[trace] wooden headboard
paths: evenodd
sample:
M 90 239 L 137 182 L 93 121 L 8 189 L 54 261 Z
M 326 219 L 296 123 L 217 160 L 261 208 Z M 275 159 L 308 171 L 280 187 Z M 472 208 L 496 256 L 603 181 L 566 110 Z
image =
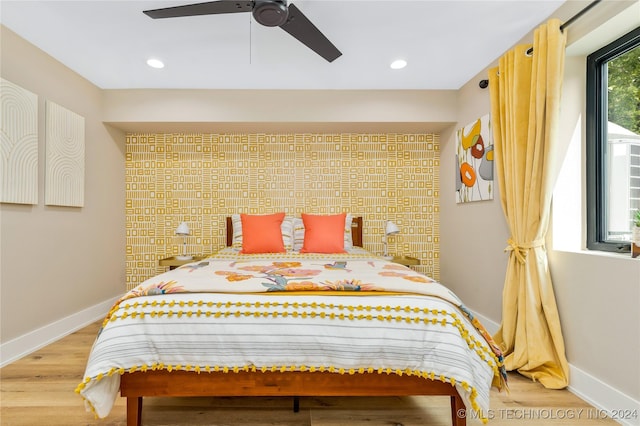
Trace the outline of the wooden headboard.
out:
M 363 221 L 362 217 L 353 217 L 352 224 L 352 233 L 353 245 L 358 247 L 362 247 L 363 242 L 362 238 L 363 234 Z M 226 217 L 226 245 L 231 246 L 233 242 L 233 225 L 231 217 Z

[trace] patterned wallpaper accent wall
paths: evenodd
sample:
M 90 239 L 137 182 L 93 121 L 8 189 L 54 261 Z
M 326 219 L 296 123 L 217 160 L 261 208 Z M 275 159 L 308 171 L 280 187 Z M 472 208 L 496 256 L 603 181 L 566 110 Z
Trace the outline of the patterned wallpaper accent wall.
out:
M 187 241 L 188 252 L 196 255 L 212 253 L 225 246 L 225 217 L 240 212 L 255 214 L 285 211 L 288 215 L 299 216 L 303 212 L 317 214 L 333 214 L 345 211 L 364 218 L 364 248 L 375 253 L 383 253 L 382 235 L 385 219 L 393 220 L 400 228 L 402 233 L 389 238 L 389 252 L 417 257 L 422 261 L 419 270 L 439 280 L 439 134 L 373 134 L 351 133 L 329 134 L 260 134 L 128 134 L 126 142 L 126 216 L 127 288 L 131 289 L 149 277 L 164 271 L 158 264 L 159 259 L 182 253 L 182 238 L 174 234 L 179 222 L 186 221 L 192 231 Z

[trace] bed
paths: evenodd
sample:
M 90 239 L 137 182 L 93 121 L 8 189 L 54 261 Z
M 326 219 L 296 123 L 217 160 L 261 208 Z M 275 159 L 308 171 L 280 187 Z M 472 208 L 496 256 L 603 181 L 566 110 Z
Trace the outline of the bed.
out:
M 83 397 L 87 410 L 102 418 L 109 414 L 118 393 L 127 399 L 127 426 L 141 426 L 143 396 L 292 396 L 296 411 L 299 396 L 378 396 L 441 395 L 450 397 L 452 426 L 466 425 L 465 409 L 470 409 L 485 423 L 491 386 L 501 388 L 507 383 L 501 354 L 485 330 L 450 290 L 422 274 L 362 250 L 362 218 L 342 214 L 343 236 L 343 252 L 316 253 L 317 247 L 301 252 L 312 236 L 336 235 L 336 220 L 331 219 L 332 232 L 321 230 L 330 223 L 318 216 L 318 222 L 301 222 L 300 218 L 285 218 L 279 227 L 284 251 L 276 253 L 244 252 L 254 232 L 267 226 L 250 227 L 236 217 L 227 219 L 227 247 L 209 257 L 153 277 L 127 293 L 110 310 L 92 348 L 83 381 L 75 390 Z M 270 237 L 259 234 L 258 246 Z M 244 224 L 244 234 L 237 230 Z

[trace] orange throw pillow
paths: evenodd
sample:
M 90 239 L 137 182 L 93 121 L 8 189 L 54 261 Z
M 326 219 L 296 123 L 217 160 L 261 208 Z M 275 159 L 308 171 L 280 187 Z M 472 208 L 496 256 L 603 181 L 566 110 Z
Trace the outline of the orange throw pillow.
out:
M 283 241 L 281 226 L 285 216 L 284 212 L 280 213 L 265 215 L 256 215 L 240 214 L 242 226 L 242 247 L 241 254 L 278 253 L 284 253 L 285 249 Z
M 310 215 L 303 213 L 301 215 L 305 230 L 303 245 L 300 251 L 302 253 L 345 253 L 344 246 L 344 238 L 346 213 L 335 215 Z

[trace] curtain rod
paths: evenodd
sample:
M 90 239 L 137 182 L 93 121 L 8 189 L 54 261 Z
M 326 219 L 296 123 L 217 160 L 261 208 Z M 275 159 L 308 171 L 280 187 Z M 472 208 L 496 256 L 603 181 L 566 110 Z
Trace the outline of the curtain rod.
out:
M 563 32 L 565 28 L 569 27 L 572 23 L 579 19 L 581 16 L 587 12 L 593 7 L 602 1 L 603 0 L 595 0 L 575 15 L 572 17 L 566 22 L 560 26 L 560 31 Z
M 564 32 L 564 29 L 568 27 L 581 17 L 583 15 L 596 5 L 603 0 L 594 0 L 588 5 L 569 19 L 569 20 L 562 24 L 559 28 L 561 32 Z M 479 82 L 479 88 L 485 89 L 489 84 L 488 80 L 484 79 Z M 533 49 L 531 46 L 526 52 L 527 55 L 531 55 L 533 53 Z

